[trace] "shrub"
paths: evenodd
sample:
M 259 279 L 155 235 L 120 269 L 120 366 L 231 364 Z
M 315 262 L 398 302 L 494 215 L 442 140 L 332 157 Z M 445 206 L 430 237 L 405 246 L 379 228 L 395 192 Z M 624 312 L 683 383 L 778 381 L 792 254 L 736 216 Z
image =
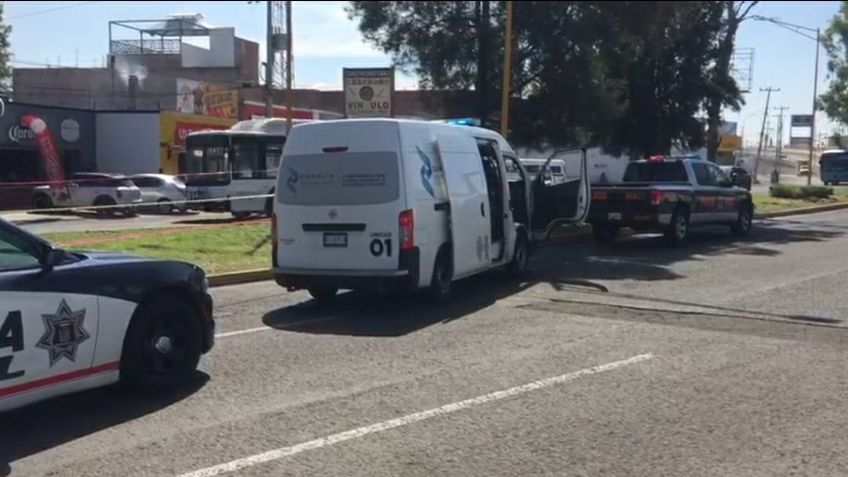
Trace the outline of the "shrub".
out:
M 834 192 L 833 188 L 822 186 L 801 186 L 795 185 L 777 184 L 770 187 L 769 192 L 772 197 L 792 199 L 802 199 L 807 200 L 828 198 L 832 196 Z

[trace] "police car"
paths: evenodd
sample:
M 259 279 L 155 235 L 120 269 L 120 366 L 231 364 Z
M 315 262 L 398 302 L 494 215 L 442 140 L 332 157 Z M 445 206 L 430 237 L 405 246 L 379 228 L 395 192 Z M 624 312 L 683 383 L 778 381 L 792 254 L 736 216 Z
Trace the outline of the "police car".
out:
M 52 397 L 121 381 L 137 391 L 155 391 L 172 389 L 184 382 L 196 369 L 200 356 L 212 348 L 214 337 L 212 303 L 204 270 L 190 264 L 168 260 L 156 260 L 113 253 L 75 253 L 62 250 L 0 219 L 0 412 Z

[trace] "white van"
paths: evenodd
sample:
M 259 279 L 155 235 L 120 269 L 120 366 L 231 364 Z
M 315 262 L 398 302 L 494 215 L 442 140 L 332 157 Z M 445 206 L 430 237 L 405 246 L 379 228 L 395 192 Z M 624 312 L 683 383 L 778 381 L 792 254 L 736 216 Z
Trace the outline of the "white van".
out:
M 562 223 L 579 223 L 585 219 L 589 205 L 589 184 L 583 153 L 581 178 L 549 186 L 540 181 L 531 182 L 512 148 L 497 132 L 474 127 L 395 119 L 351 119 L 299 125 L 293 128 L 286 143 L 277 179 L 272 226 L 273 270 L 277 283 L 290 290 L 305 289 L 318 301 L 332 299 L 339 289 L 430 289 L 437 298 L 447 297 L 454 280 L 508 265 L 517 275 L 525 270 L 532 240 L 545 237 L 552 228 Z

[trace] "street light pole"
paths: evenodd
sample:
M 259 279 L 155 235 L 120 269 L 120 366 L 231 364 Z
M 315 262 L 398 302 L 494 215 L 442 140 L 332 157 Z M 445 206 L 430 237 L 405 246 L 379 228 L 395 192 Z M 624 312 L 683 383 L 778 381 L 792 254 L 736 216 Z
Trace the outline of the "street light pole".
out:
M 816 108 L 817 108 L 817 92 L 819 63 L 820 37 L 820 29 L 816 28 L 816 44 L 815 67 L 813 90 L 812 112 L 810 138 L 808 166 L 807 186 L 811 185 L 813 172 L 813 163 L 815 136 Z

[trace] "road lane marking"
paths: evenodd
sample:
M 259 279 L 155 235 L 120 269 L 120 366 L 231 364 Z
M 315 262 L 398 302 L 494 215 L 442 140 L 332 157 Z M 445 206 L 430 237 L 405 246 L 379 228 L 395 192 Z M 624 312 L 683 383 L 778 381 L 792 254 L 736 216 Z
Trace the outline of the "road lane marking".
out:
M 311 320 L 304 320 L 295 322 L 287 323 L 279 327 L 264 326 L 234 331 L 219 333 L 215 335 L 216 339 L 260 332 L 276 330 L 280 331 L 284 331 L 291 327 L 314 324 L 317 324 L 328 321 L 338 319 L 338 316 L 330 316 Z
M 241 330 L 221 333 L 215 335 L 216 339 L 220 338 L 224 338 L 246 334 L 265 331 L 269 331 L 275 329 L 267 326 L 262 326 L 264 327 L 259 327 Z
M 308 451 L 322 448 L 368 435 L 385 431 L 452 413 L 469 408 L 561 384 L 573 381 L 582 377 L 601 373 L 622 367 L 646 361 L 654 358 L 653 354 L 640 354 L 624 360 L 604 364 L 498 391 L 424 411 L 350 430 L 287 447 L 280 448 L 180 475 L 179 477 L 210 477 L 232 472 L 292 456 Z

